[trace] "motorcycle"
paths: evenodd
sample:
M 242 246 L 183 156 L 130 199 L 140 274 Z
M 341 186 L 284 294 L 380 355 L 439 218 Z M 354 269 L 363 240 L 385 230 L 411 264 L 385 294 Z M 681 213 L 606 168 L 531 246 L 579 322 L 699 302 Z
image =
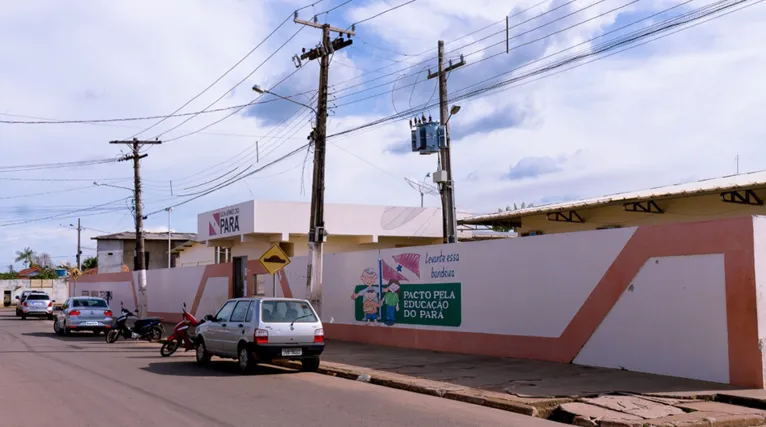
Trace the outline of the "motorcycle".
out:
M 135 320 L 132 327 L 127 325 L 127 319 L 130 317 L 137 317 L 134 313 L 124 308 L 121 301 L 121 316 L 115 322 L 112 328 L 106 336 L 106 342 L 111 344 L 117 341 L 121 336 L 125 339 L 156 341 L 160 340 L 164 331 L 162 324 L 162 319 L 158 317 L 154 317 Z
M 199 321 L 192 315 L 186 311 L 186 304 L 184 301 L 182 312 L 182 320 L 174 327 L 173 331 L 162 346 L 160 350 L 161 356 L 168 357 L 174 353 L 179 348 L 183 345 L 183 348 L 187 351 L 194 349 L 194 344 L 189 334 L 189 328 L 198 326 L 205 321 Z

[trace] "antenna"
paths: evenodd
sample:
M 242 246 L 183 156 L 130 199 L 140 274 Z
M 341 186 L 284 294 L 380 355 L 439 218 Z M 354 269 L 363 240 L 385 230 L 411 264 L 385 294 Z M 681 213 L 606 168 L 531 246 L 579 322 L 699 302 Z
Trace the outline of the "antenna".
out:
M 424 182 L 419 182 L 406 177 L 404 177 L 405 181 L 415 190 L 418 191 L 421 197 L 421 207 L 425 206 L 424 205 L 424 194 L 438 194 L 438 189 L 429 185 Z

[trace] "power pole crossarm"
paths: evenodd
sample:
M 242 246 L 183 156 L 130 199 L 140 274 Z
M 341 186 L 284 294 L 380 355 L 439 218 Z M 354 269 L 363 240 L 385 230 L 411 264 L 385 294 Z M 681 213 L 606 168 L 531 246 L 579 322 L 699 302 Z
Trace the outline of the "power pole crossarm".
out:
M 135 139 L 124 141 L 110 141 L 110 144 L 122 144 L 130 146 L 131 150 L 131 154 L 124 156 L 119 160 L 133 160 L 134 176 L 134 192 L 135 212 L 136 242 L 134 270 L 138 273 L 139 293 L 139 318 L 145 318 L 148 313 L 147 294 L 146 263 L 145 246 L 143 228 L 142 193 L 140 171 L 140 160 L 148 156 L 148 154 L 140 154 L 140 149 L 142 145 L 156 144 L 161 144 L 161 141 L 143 141 Z

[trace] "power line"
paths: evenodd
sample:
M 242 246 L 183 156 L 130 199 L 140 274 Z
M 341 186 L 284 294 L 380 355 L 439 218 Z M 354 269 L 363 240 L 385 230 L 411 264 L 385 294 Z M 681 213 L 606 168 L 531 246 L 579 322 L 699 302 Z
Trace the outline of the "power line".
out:
M 31 171 L 35 170 L 52 169 L 75 167 L 79 167 L 97 165 L 117 162 L 117 158 L 108 158 L 106 159 L 100 159 L 77 161 L 67 162 L 21 165 L 12 165 L 0 166 L 0 173 L 8 172 Z
M 67 215 L 71 215 L 87 211 L 92 211 L 97 208 L 103 207 L 127 200 L 130 197 L 118 199 L 110 202 L 74 210 L 59 214 L 25 220 L 21 221 L 0 223 L 0 227 L 19 225 L 53 219 L 67 217 Z M 101 215 L 105 213 L 112 213 L 112 211 L 107 212 L 92 212 L 79 216 L 86 216 Z
M 555 63 L 517 77 L 493 84 L 462 95 L 451 97 L 451 101 L 455 101 L 473 98 L 481 95 L 486 92 L 509 85 L 539 74 L 544 73 L 580 60 L 587 57 L 598 55 L 611 49 L 627 44 L 680 25 L 684 25 L 690 22 L 712 14 L 720 12 L 720 11 L 752 0 L 740 0 L 734 3 L 726 4 L 729 0 L 723 0 L 687 13 L 683 14 L 679 17 L 674 18 L 663 21 L 665 26 L 655 29 L 648 33 L 644 33 L 634 32 L 633 36 L 626 40 L 619 40 L 615 46 L 603 46 L 598 49 L 593 49 L 589 52 L 584 54 L 575 55 L 571 58 L 559 61 Z M 354 127 L 345 130 L 329 136 L 328 138 L 344 135 L 399 119 L 405 118 L 420 110 L 419 108 L 415 108 Z M 724 3 L 723 7 L 709 11 L 704 10 Z M 679 18 L 692 16 L 690 19 L 684 22 L 676 22 Z M 505 74 L 512 72 L 517 69 L 529 65 L 529 63 L 506 72 Z M 571 47 L 547 56 L 549 57 L 570 49 Z M 698 14 L 702 11 L 705 15 L 697 16 L 693 16 L 694 13 Z M 660 13 L 662 13 L 674 8 L 678 6 L 674 6 Z M 675 32 L 678 32 L 689 28 L 683 28 Z M 627 48 L 614 53 L 615 54 L 628 49 Z M 758 0 L 755 4 L 759 3 L 765 0 Z M 434 106 L 435 104 L 425 106 L 427 107 Z M 459 92 L 464 91 L 465 88 L 458 91 Z M 590 40 L 601 37 L 601 35 Z M 653 41 L 649 39 L 646 43 Z M 714 17 L 705 22 L 716 18 Z M 657 24 L 651 27 L 657 27 Z
M 390 8 L 379 13 L 369 17 L 353 23 L 349 28 L 350 28 L 361 23 L 366 22 L 373 19 L 397 9 L 410 4 L 416 1 L 417 0 L 410 0 L 406 2 Z

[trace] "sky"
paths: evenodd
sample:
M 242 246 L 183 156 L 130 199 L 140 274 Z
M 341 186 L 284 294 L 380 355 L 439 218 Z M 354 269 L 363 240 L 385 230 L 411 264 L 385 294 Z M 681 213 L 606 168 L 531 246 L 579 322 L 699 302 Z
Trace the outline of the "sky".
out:
M 436 67 L 437 40 L 445 40 L 445 58 L 458 62 L 462 54 L 467 64 L 448 73 L 449 94 L 454 97 L 509 78 L 528 76 L 502 89 L 454 102 L 462 108 L 450 121 L 457 208 L 479 214 L 522 203 L 546 204 L 726 175 L 743 172 L 766 169 L 766 131 L 759 124 L 766 105 L 766 52 L 759 45 L 766 36 L 766 5 L 747 0 L 749 7 L 610 56 L 559 72 L 530 77 L 529 73 L 575 53 L 593 52 L 605 42 L 711 3 L 707 0 L 473 0 L 419 0 L 368 20 L 406 0 L 312 0 L 138 1 L 88 2 L 40 0 L 8 3 L 0 17 L 0 50 L 0 120 L 89 120 L 169 115 L 200 93 L 179 112 L 186 113 L 246 104 L 260 96 L 251 89 L 254 84 L 315 107 L 319 65 L 313 60 L 296 67 L 292 57 L 319 44 L 322 31 L 292 22 L 296 8 L 300 18 L 347 28 L 356 23 L 352 45 L 332 55 L 330 70 L 326 202 L 417 206 L 421 197 L 404 179 L 429 182 L 425 175 L 436 170 L 436 157 L 410 153 L 408 117 L 339 136 L 332 135 L 406 110 L 438 118 L 436 80 L 426 78 Z M 233 181 L 305 145 L 311 128 L 312 110 L 265 94 L 256 106 L 157 120 L 42 125 L 0 124 L 0 271 L 5 271 L 23 247 L 50 254 L 56 262 L 75 262 L 77 217 L 81 218 L 84 257 L 95 255 L 95 235 L 133 229 L 130 206 L 133 167 L 127 162 L 9 171 L 8 166 L 114 159 L 126 149 L 108 142 L 134 137 L 164 141 L 148 149 L 141 165 L 147 230 L 164 232 L 168 227 L 167 207 L 173 206 L 171 230 L 195 233 L 197 213 L 252 199 L 310 201 L 312 155 L 305 149 L 242 180 Z M 440 206 L 439 197 L 426 195 L 425 206 Z M 509 23 L 509 49 L 506 53 L 505 16 Z

